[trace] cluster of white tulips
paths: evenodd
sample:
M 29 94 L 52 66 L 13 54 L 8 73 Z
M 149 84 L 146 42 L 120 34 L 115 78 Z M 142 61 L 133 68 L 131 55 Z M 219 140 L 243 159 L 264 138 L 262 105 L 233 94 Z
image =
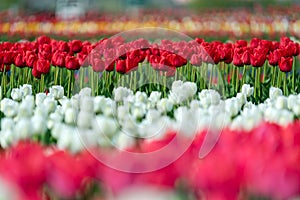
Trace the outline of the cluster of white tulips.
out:
M 132 90 L 123 87 L 115 88 L 113 92 L 113 99 L 102 96 L 92 97 L 90 88 L 85 88 L 69 99 L 64 94 L 63 86 L 55 86 L 51 87 L 48 94 L 40 93 L 33 96 L 31 85 L 23 85 L 22 87 L 13 89 L 11 93 L 11 99 L 5 98 L 1 101 L 1 111 L 4 116 L 1 120 L 0 139 L 0 144 L 4 149 L 22 139 L 33 138 L 43 138 L 47 132 L 55 139 L 59 148 L 66 149 L 76 152 L 86 147 L 102 146 L 109 147 L 115 146 L 122 149 L 135 144 L 136 140 L 142 138 L 151 140 L 162 138 L 170 129 L 188 137 L 203 130 L 213 129 L 219 131 L 225 127 L 235 129 L 251 130 L 262 122 L 266 121 L 279 124 L 283 126 L 293 122 L 300 114 L 300 95 L 283 96 L 280 89 L 271 87 L 269 94 L 269 98 L 263 103 L 256 105 L 247 100 L 253 93 L 253 87 L 244 84 L 241 91 L 235 97 L 223 100 L 219 93 L 214 90 L 203 90 L 197 94 L 197 84 L 190 82 L 175 81 L 167 97 L 163 99 L 161 93 L 157 91 L 152 92 L 148 97 L 146 93 L 138 91 L 134 94 Z

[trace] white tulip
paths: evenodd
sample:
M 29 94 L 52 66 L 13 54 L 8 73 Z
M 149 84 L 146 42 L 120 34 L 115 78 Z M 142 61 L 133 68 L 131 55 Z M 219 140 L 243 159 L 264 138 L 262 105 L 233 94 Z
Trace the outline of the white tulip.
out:
M 156 103 L 161 99 L 161 92 L 156 91 L 152 91 L 149 98 L 149 101 Z
M 121 132 L 117 134 L 116 134 L 114 138 L 113 137 L 113 142 L 115 146 L 115 147 L 121 150 L 125 150 L 135 145 L 136 141 L 134 137 L 128 135 L 122 132 Z
M 104 103 L 105 105 L 105 97 L 103 96 L 97 96 L 93 99 L 94 103 L 94 111 L 96 114 L 102 112 L 103 108 L 102 110 Z
M 35 104 L 38 106 L 42 104 L 47 96 L 46 95 L 45 93 L 40 93 L 36 94 Z
M 64 94 L 64 88 L 62 86 L 58 85 L 56 85 L 52 86 L 49 90 L 49 93 L 57 100 L 63 98 Z
M 13 88 L 11 92 L 11 98 L 16 101 L 18 101 L 22 100 L 23 95 L 21 89 L 15 88 Z
M 77 119 L 77 114 L 75 109 L 73 108 L 67 108 L 65 112 L 64 118 L 64 122 L 67 124 L 75 124 Z
M 287 105 L 288 109 L 292 110 L 292 108 L 298 104 L 299 104 L 299 101 L 297 95 L 289 95 L 287 101 Z
M 15 135 L 16 133 L 18 137 L 20 139 L 25 139 L 32 135 L 33 131 L 33 129 L 32 124 L 30 120 L 26 118 L 22 118 L 18 121 L 17 121 L 14 131 Z
M 134 104 L 131 108 L 131 112 L 134 118 L 137 119 L 143 118 L 146 113 L 146 108 L 145 104 L 141 103 L 138 103 Z
M 1 121 L 1 130 L 4 131 L 9 130 L 13 130 L 13 129 L 15 125 L 14 120 L 10 118 L 2 118 Z
M 169 99 L 165 98 L 164 98 L 160 100 L 159 101 L 157 104 L 157 109 L 162 113 L 170 112 L 173 108 L 173 104 L 172 103 Z
M 280 116 L 278 120 L 278 123 L 283 126 L 287 126 L 288 125 L 294 121 L 294 117 L 293 113 L 290 113 L 292 112 L 286 110 L 282 110 L 280 114 Z
M 83 111 L 93 113 L 94 111 L 94 102 L 92 97 L 84 96 L 83 95 L 80 99 L 80 110 Z
M 18 107 L 19 107 L 18 103 L 10 99 L 4 98 L 1 102 L 1 112 L 3 112 L 3 113 L 6 117 L 10 117 L 11 118 L 16 116 L 18 111 Z
M 284 96 L 278 96 L 275 101 L 275 107 L 280 110 L 283 109 L 287 108 L 287 98 Z
M 300 104 L 296 104 L 296 105 L 292 107 L 292 110 L 293 112 L 296 116 L 300 116 Z
M 77 122 L 77 126 L 80 128 L 85 128 L 87 129 L 91 127 L 92 121 L 94 117 L 95 116 L 91 113 L 83 111 L 81 111 L 78 113 Z
M 81 89 L 81 91 L 79 92 L 79 96 L 83 97 L 84 96 L 90 97 L 92 93 L 91 88 L 85 88 Z
M 93 122 L 93 128 L 94 132 L 98 132 L 97 133 L 102 135 L 101 138 L 104 135 L 110 137 L 111 137 L 117 132 L 118 128 L 118 122 L 114 119 L 106 117 L 100 116 L 96 116 Z
M 119 88 L 114 88 L 113 93 L 114 99 L 116 102 L 120 102 L 124 100 L 124 98 L 129 97 L 127 96 L 132 96 L 133 94 L 133 93 L 130 89 L 122 87 L 117 87 Z
M 282 95 L 282 90 L 278 88 L 272 87 L 271 87 L 269 91 L 269 96 L 271 100 L 274 99 L 278 98 L 277 97 Z
M 147 99 L 147 94 L 144 92 L 137 91 L 135 95 L 135 101 L 141 103 L 146 103 Z
M 28 84 L 25 84 L 21 86 L 20 89 L 22 91 L 23 97 L 30 95 L 32 95 L 32 86 Z
M 32 127 L 33 129 L 32 133 L 35 134 L 45 134 L 45 133 L 47 129 L 47 120 L 41 116 L 35 115 L 35 116 L 31 118 Z
M 244 84 L 242 87 L 242 93 L 246 95 L 246 97 L 248 97 L 252 96 L 254 92 L 254 88 L 252 87 L 248 84 Z
M 57 105 L 57 101 L 50 97 L 49 97 L 45 98 L 45 99 L 43 103 L 46 109 L 47 114 L 48 113 L 51 113 L 55 111 Z

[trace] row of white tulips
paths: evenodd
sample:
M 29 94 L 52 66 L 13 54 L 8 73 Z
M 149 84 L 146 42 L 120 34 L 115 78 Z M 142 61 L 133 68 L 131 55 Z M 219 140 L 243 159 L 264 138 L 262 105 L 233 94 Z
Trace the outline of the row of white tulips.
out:
M 153 92 L 148 96 L 143 91 L 134 93 L 130 89 L 122 87 L 115 88 L 113 92 L 113 99 L 102 96 L 91 97 L 91 88 L 85 88 L 69 99 L 64 94 L 63 86 L 55 86 L 51 87 L 48 94 L 40 93 L 32 96 L 32 85 L 26 85 L 13 89 L 11 93 L 11 99 L 5 98 L 1 101 L 1 111 L 4 116 L 1 120 L 0 139 L 0 144 L 4 149 L 22 139 L 31 138 L 44 135 L 50 132 L 51 136 L 57 140 L 57 146 L 62 149 L 67 149 L 76 152 L 87 146 L 103 146 L 107 147 L 114 146 L 123 149 L 135 144 L 137 138 L 159 139 L 171 129 L 187 136 L 192 136 L 199 131 L 209 129 L 220 130 L 224 128 L 251 130 L 262 122 L 266 121 L 279 124 L 283 126 L 293 122 L 300 114 L 300 95 L 283 96 L 280 89 L 271 87 L 268 100 L 256 106 L 248 100 L 253 93 L 253 87 L 244 84 L 241 91 L 235 97 L 223 100 L 216 90 L 203 90 L 198 93 L 196 84 L 189 82 L 175 81 L 167 98 L 161 98 L 161 93 L 157 91 Z

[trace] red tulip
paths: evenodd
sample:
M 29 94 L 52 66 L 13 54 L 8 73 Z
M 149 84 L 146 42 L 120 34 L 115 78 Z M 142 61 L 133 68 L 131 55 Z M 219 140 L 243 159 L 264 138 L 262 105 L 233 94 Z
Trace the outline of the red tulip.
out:
M 279 60 L 279 65 L 280 71 L 285 72 L 290 72 L 292 70 L 293 64 L 293 58 L 291 57 L 284 58 L 286 57 L 281 57 L 280 62 Z
M 266 59 L 266 55 L 262 53 L 258 53 L 256 51 L 255 53 L 250 55 L 251 65 L 254 67 L 260 67 L 264 65 Z
M 67 56 L 65 59 L 65 64 L 67 69 L 72 70 L 78 70 L 80 67 L 80 65 L 77 58 L 73 56 Z
M 40 45 L 46 44 L 50 44 L 51 43 L 51 39 L 49 37 L 45 36 L 41 36 L 37 38 L 37 43 Z
M 118 73 L 125 74 L 126 72 L 126 61 L 124 60 L 117 60 L 116 63 L 116 70 Z
M 33 64 L 35 65 L 34 68 L 35 69 L 41 73 L 41 74 L 45 74 L 49 73 L 50 69 L 50 63 L 49 61 L 42 58 L 40 58 Z
M 83 46 L 81 41 L 79 40 L 74 40 L 69 43 L 71 48 L 70 48 L 72 52 L 77 53 L 81 51 Z
M 245 49 L 241 57 L 241 59 L 244 65 L 250 65 L 251 63 L 250 59 L 250 55 L 251 53 L 249 49 Z
M 93 71 L 96 72 L 100 72 L 104 71 L 105 67 L 105 65 L 104 61 L 100 58 L 94 58 L 92 65 Z
M 25 67 L 26 65 L 26 61 L 24 56 L 24 52 L 19 52 L 21 53 L 18 53 L 16 57 L 14 59 L 14 64 L 19 67 Z
M 34 63 L 37 59 L 37 55 L 32 51 L 26 51 L 25 57 L 26 63 L 26 64 L 29 68 L 33 68 Z
M 197 55 L 198 54 L 193 54 L 191 57 L 190 62 L 192 65 L 197 66 L 201 66 L 202 64 L 201 56 Z
M 65 52 L 56 51 L 53 55 L 52 58 L 52 64 L 55 66 L 61 67 L 65 67 L 65 60 L 66 56 L 67 56 Z
M 278 65 L 279 60 L 280 61 L 282 54 L 280 49 L 278 49 L 274 51 L 269 53 L 268 57 L 268 61 L 270 65 L 274 66 Z
M 59 41 L 58 44 L 58 49 L 56 50 L 63 52 L 69 53 L 70 49 L 70 48 L 67 42 L 63 41 Z

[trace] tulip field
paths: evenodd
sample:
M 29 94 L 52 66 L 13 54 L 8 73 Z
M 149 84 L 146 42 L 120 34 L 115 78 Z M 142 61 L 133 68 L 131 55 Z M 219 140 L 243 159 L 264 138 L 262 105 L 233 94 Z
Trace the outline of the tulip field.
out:
M 222 18 L 232 18 L 229 12 L 215 10 L 215 16 L 203 12 L 192 17 L 181 19 L 187 12 L 178 12 L 174 20 L 159 14 L 143 11 L 140 21 L 127 18 L 117 21 L 118 16 L 103 17 L 97 15 L 74 21 L 72 26 L 67 26 L 71 21 L 60 21 L 46 15 L 19 18 L 9 21 L 6 13 L 0 13 L 5 17 L 0 20 L 0 76 L 0 199 L 29 200 L 59 199 L 124 200 L 130 199 L 227 200 L 277 199 L 295 200 L 300 198 L 300 60 L 299 20 L 295 13 L 300 9 L 295 7 L 289 10 L 276 8 L 270 14 L 274 21 L 262 14 L 256 15 L 249 11 L 236 10 L 237 21 L 222 21 Z M 82 26 L 81 32 L 73 32 L 76 26 Z M 10 39 L 23 36 L 22 40 Z M 66 35 L 75 37 L 65 39 Z

